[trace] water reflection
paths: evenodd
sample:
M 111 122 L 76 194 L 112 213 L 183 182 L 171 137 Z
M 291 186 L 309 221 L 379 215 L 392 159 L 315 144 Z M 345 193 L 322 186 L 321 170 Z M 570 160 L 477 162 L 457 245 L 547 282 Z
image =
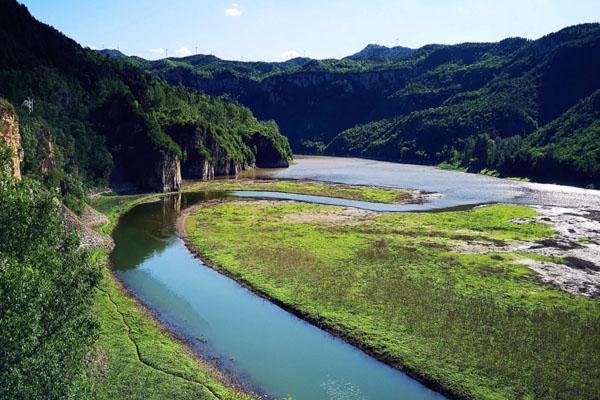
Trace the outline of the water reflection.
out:
M 354 347 L 299 319 L 264 299 L 253 294 L 232 280 L 207 267 L 190 253 L 175 232 L 175 224 L 178 212 L 195 203 L 221 197 L 222 193 L 184 193 L 135 207 L 121 218 L 114 232 L 116 246 L 112 256 L 117 275 L 123 283 L 169 327 L 189 342 L 193 349 L 215 363 L 220 370 L 255 391 L 271 394 L 275 398 L 283 398 L 290 394 L 296 399 L 349 399 L 394 400 L 400 398 L 426 400 L 444 398 L 406 375 L 366 355 Z

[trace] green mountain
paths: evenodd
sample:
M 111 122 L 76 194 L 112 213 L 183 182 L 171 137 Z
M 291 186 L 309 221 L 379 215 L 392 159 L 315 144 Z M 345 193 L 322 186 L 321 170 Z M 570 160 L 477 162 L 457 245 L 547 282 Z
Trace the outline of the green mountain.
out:
M 496 43 L 467 43 L 456 45 L 429 45 L 416 49 L 370 45 L 361 52 L 340 60 L 317 60 L 297 59 L 282 63 L 248 63 L 221 60 L 211 56 L 197 56 L 150 61 L 137 60 L 138 65 L 172 83 L 203 90 L 212 95 L 227 94 L 247 106 L 260 118 L 275 120 L 296 152 L 321 152 L 334 155 L 348 155 L 404 162 L 435 164 L 444 162 L 478 171 L 489 167 L 506 174 L 583 184 L 600 183 L 600 177 L 584 165 L 600 163 L 592 148 L 551 151 L 555 147 L 539 144 L 530 135 L 538 136 L 553 123 L 558 125 L 563 114 L 600 88 L 600 24 L 584 24 L 566 28 L 536 40 L 509 38 Z M 566 158 L 566 154 L 581 158 L 576 162 Z M 560 141 L 567 146 L 580 140 Z M 584 133 L 577 131 L 565 134 L 577 136 Z M 514 157 L 514 149 L 519 149 L 520 157 Z
M 111 57 L 83 48 L 53 28 L 34 19 L 25 7 L 12 0 L 2 0 L 0 6 L 0 97 L 8 99 L 18 109 L 24 154 L 23 173 L 37 175 L 53 187 L 59 187 L 64 194 L 81 193 L 84 186 L 104 184 L 110 179 L 118 183 L 127 183 L 146 189 L 165 191 L 178 189 L 181 178 L 206 178 L 231 173 L 251 165 L 274 166 L 287 166 L 291 155 L 287 140 L 280 135 L 275 122 L 258 122 L 249 109 L 227 99 L 211 97 L 191 89 L 175 87 L 133 65 L 128 59 Z M 33 112 L 20 106 L 25 98 L 33 98 Z
M 390 48 L 381 45 L 373 44 L 369 44 L 361 51 L 346 57 L 344 59 L 359 61 L 390 62 L 399 59 L 409 57 L 415 50 L 406 47 L 398 46 Z

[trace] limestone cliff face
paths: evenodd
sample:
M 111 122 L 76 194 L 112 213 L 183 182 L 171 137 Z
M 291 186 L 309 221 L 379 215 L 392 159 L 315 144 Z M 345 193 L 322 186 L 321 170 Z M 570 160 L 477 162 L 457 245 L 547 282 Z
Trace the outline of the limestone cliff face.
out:
M 138 190 L 160 192 L 166 192 L 179 191 L 182 179 L 181 168 L 181 159 L 175 154 L 158 150 L 149 152 L 143 152 L 139 151 L 131 154 L 129 158 L 119 158 L 115 164 L 110 178 L 112 187 L 124 191 L 134 191 Z
M 285 168 L 289 167 L 289 160 L 282 155 L 277 149 L 272 141 L 257 132 L 250 139 L 249 145 L 254 147 L 256 150 L 256 166 L 263 168 Z
M 184 151 L 186 156 L 181 167 L 181 174 L 184 179 L 196 179 L 209 180 L 213 179 L 217 176 L 237 175 L 240 171 L 245 169 L 250 166 L 245 162 L 237 162 L 231 159 L 226 152 L 213 137 L 209 130 L 201 127 L 190 125 L 180 125 L 172 127 L 168 130 L 170 134 Z
M 171 130 L 172 135 L 184 151 L 186 156 L 181 167 L 183 177 L 187 179 L 203 179 L 205 180 L 214 178 L 215 174 L 214 166 L 208 159 L 208 150 L 206 146 L 209 136 L 205 130 L 199 127 L 189 126 L 186 125 L 173 127 Z M 207 149 L 203 152 L 199 149 Z
M 17 180 L 21 180 L 20 163 L 22 162 L 24 155 L 21 143 L 21 139 L 19 131 L 19 123 L 17 114 L 12 107 L 0 101 L 0 142 L 8 146 L 13 151 L 12 164 L 12 175 Z
M 57 169 L 58 165 L 55 147 L 54 140 L 52 135 L 48 129 L 44 129 L 41 133 L 40 148 L 40 153 L 42 157 L 40 168 L 41 173 L 45 175 Z
M 162 192 L 178 191 L 180 188 L 182 179 L 181 170 L 181 165 L 179 157 L 173 154 L 165 153 L 152 165 L 148 165 L 148 173 L 141 176 L 140 179 L 139 184 L 150 189 Z
M 162 192 L 172 191 L 176 191 L 180 189 L 182 179 L 180 159 L 176 155 L 170 154 L 166 154 L 161 162 L 157 167 L 157 171 L 162 187 Z

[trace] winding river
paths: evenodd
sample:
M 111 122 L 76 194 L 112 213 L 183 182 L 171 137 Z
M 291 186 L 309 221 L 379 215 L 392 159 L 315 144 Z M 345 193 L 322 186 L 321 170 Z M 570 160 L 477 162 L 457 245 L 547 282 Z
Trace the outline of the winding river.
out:
M 348 205 L 380 211 L 420 211 L 495 202 L 600 208 L 600 192 L 561 186 L 524 183 L 464 173 L 438 170 L 431 167 L 397 164 L 365 160 L 324 157 L 299 157 L 293 166 L 284 170 L 254 170 L 251 176 L 294 179 L 309 179 L 346 183 L 415 188 L 443 194 L 427 203 L 393 206 L 337 199 L 266 192 L 190 193 L 168 196 L 156 202 L 140 204 L 121 217 L 113 233 L 115 248 L 111 256 L 118 277 L 164 324 L 184 338 L 192 348 L 237 382 L 261 395 L 273 398 L 284 398 L 290 394 L 294 399 L 329 400 L 441 399 L 445 398 L 402 373 L 380 362 L 341 340 L 303 321 L 204 265 L 190 253 L 176 233 L 175 222 L 181 210 L 199 202 L 227 196 L 266 197 L 332 204 Z

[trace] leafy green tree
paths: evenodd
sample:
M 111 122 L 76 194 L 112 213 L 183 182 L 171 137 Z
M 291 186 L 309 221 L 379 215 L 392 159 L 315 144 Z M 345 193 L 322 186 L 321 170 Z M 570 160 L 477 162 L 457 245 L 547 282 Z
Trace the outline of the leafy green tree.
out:
M 66 228 L 59 211 L 59 201 L 39 183 L 29 179 L 17 183 L 10 180 L 8 161 L 11 151 L 0 145 L 0 371 L 0 399 L 58 399 L 77 397 L 74 390 L 78 381 L 85 373 L 84 358 L 96 338 L 98 326 L 91 309 L 95 287 L 101 276 L 100 264 L 89 250 L 82 248 L 76 234 Z

